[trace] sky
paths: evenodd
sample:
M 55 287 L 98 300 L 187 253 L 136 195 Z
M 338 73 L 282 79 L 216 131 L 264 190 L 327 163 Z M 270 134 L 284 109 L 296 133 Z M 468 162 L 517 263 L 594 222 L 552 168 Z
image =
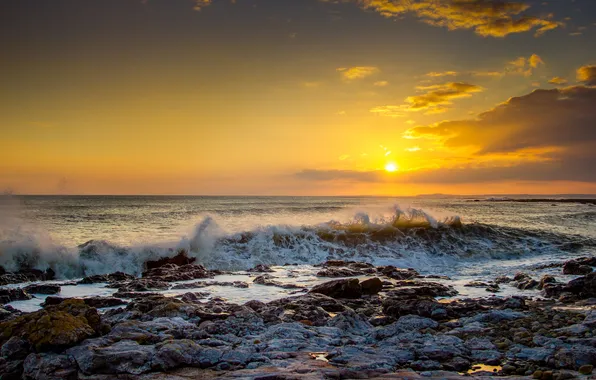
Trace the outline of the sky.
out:
M 213 195 L 380 195 L 403 196 L 422 194 L 596 194 L 596 2 L 590 0 L 23 0 L 3 0 L 0 7 L 0 189 L 21 194 L 180 194 Z

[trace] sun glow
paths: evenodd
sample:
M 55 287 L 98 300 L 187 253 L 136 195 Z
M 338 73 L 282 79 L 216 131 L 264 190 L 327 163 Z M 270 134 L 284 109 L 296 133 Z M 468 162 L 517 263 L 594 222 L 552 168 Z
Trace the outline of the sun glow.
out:
M 397 164 L 393 162 L 390 162 L 385 165 L 385 170 L 388 172 L 395 172 L 399 169 Z

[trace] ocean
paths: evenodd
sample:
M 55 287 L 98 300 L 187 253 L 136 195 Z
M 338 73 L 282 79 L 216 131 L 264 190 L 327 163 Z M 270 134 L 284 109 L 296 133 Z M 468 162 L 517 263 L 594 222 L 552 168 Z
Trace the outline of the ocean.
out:
M 262 263 L 273 266 L 296 265 L 288 277 L 300 282 L 315 281 L 313 266 L 331 259 L 350 260 L 417 269 L 421 274 L 449 276 L 455 285 L 469 281 L 513 274 L 518 271 L 529 271 L 538 276 L 544 273 L 559 275 L 560 268 L 549 269 L 548 264 L 596 253 L 596 207 L 592 204 L 552 202 L 518 202 L 481 197 L 275 197 L 132 196 L 4 196 L 0 208 L 0 263 L 6 270 L 15 271 L 25 267 L 44 269 L 51 267 L 60 279 L 80 278 L 86 275 L 110 273 L 120 271 L 140 275 L 145 261 L 175 254 L 183 249 L 209 269 L 241 271 Z M 271 298 L 246 291 L 242 297 Z M 233 298 L 228 287 L 225 295 Z

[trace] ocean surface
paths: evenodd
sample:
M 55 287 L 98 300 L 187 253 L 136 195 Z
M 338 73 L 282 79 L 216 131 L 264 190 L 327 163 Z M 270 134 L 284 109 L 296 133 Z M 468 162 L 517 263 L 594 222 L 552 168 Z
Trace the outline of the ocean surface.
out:
M 375 264 L 414 268 L 423 274 L 445 275 L 461 282 L 477 279 L 492 279 L 500 274 L 511 275 L 518 271 L 530 271 L 537 276 L 547 272 L 558 273 L 560 269 L 544 268 L 547 264 L 596 253 L 596 206 L 577 203 L 518 203 L 482 197 L 422 197 L 400 198 L 378 197 L 181 197 L 147 196 L 0 196 L 0 265 L 12 272 L 24 267 L 53 268 L 60 279 L 67 279 L 118 271 L 140 274 L 145 261 L 175 254 L 183 248 L 208 268 L 240 271 L 262 264 L 277 266 L 288 264 L 298 265 L 289 277 L 299 281 L 297 273 L 302 269 L 307 277 L 312 274 L 312 265 L 331 259 L 364 261 Z
M 0 265 L 14 271 L 22 264 L 43 269 L 49 265 L 64 277 L 111 272 L 119 270 L 138 274 L 146 257 L 174 255 L 174 250 L 186 249 L 208 268 L 232 270 L 247 269 L 257 264 L 316 264 L 328 259 L 345 259 L 397 264 L 436 274 L 454 274 L 467 262 L 501 266 L 565 259 L 571 255 L 593 253 L 596 247 L 596 206 L 571 203 L 534 203 L 496 202 L 492 199 L 474 198 L 280 197 L 198 197 L 14 196 L 4 197 L 0 207 Z

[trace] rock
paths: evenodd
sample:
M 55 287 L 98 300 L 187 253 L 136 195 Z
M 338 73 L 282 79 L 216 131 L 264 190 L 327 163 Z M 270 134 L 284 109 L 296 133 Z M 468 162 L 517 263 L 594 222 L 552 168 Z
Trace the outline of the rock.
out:
M 177 266 L 181 266 L 191 264 L 195 262 L 197 258 L 192 258 L 188 256 L 186 251 L 183 250 L 173 257 L 166 257 L 158 260 L 145 262 L 144 266 L 145 266 L 146 270 L 150 270 L 162 267 L 167 264 L 173 264 Z
M 370 278 L 362 281 L 360 283 L 362 289 L 362 293 L 364 294 L 373 295 L 378 293 L 382 290 L 383 286 L 383 283 L 379 278 L 375 277 L 374 278 Z
M 557 282 L 554 276 L 550 275 L 544 275 L 541 279 L 539 283 L 538 289 L 542 291 L 545 285 L 546 284 L 552 284 Z
M 7 380 L 16 380 L 20 379 L 23 371 L 23 361 L 21 360 L 9 361 L 4 358 L 0 358 L 0 375 L 2 380 L 6 379 Z
M 593 365 L 589 364 L 585 365 L 582 365 L 578 370 L 579 373 L 583 375 L 588 375 L 592 374 L 593 370 Z
M 100 308 L 112 307 L 114 306 L 125 305 L 129 302 L 127 302 L 118 298 L 110 297 L 89 297 L 80 299 L 87 305 L 91 307 Z M 42 306 L 58 305 L 68 299 L 76 299 L 74 298 L 69 298 L 53 297 L 51 296 L 46 298 L 46 299 Z
M 400 269 L 393 266 L 386 266 L 377 268 L 378 272 L 382 273 L 383 275 L 393 279 L 400 280 L 406 280 L 418 277 L 419 273 L 413 269 Z
M 310 290 L 310 293 L 317 293 L 326 295 L 333 298 L 358 298 L 362 296 L 362 288 L 360 284 L 358 279 L 342 279 L 338 280 L 331 281 L 321 284 L 317 285 Z
M 591 267 L 587 265 L 582 264 L 579 262 L 575 260 L 570 260 L 565 263 L 563 267 L 563 274 L 570 275 L 585 275 L 590 273 L 593 271 Z
M 2 345 L 1 352 L 1 356 L 9 360 L 21 360 L 26 358 L 31 352 L 31 348 L 28 341 L 16 336 L 13 336 L 6 342 Z
M 137 342 L 125 340 L 120 341 L 108 346 L 100 346 L 101 342 L 91 340 L 82 345 L 68 349 L 66 353 L 74 358 L 81 372 L 87 375 L 96 375 L 100 374 L 115 375 L 123 374 L 138 375 L 151 371 L 151 361 L 156 351 L 155 345 L 139 345 Z
M 78 379 L 78 368 L 74 358 L 68 355 L 46 354 L 31 354 L 25 359 L 24 366 L 23 379 L 28 380 L 73 380 Z
M 333 267 L 318 272 L 315 276 L 322 277 L 352 277 L 364 275 L 365 273 L 361 271 L 355 270 L 348 268 L 337 268 Z
M 531 278 L 528 274 L 524 273 L 516 273 L 515 277 L 514 275 L 514 280 L 517 284 L 516 285 L 517 288 L 523 290 L 533 289 L 539 286 L 539 282 Z
M 525 309 L 526 307 L 526 303 L 524 299 L 520 297 L 515 297 L 515 296 L 506 299 L 502 306 L 503 309 Z
M 106 283 L 120 282 L 127 281 L 131 281 L 137 278 L 132 275 L 121 272 L 116 272 L 110 274 L 102 275 L 98 275 L 88 276 L 79 281 L 78 284 L 85 284 Z
M 0 341 L 5 342 L 12 337 L 19 337 L 28 342 L 37 352 L 50 351 L 57 351 L 74 345 L 83 340 L 98 334 L 101 328 L 99 315 L 96 309 L 88 307 L 82 300 L 67 300 L 58 305 L 49 306 L 42 310 L 20 316 L 12 320 L 0 323 Z
M 22 269 L 17 272 L 6 272 L 4 269 L 4 273 L 0 274 L 0 285 L 14 284 L 18 283 L 44 281 L 53 280 L 55 276 L 55 272 L 50 268 L 45 271 L 34 269 Z
M 578 296 L 581 298 L 585 298 L 596 297 L 596 272 L 593 272 L 585 276 L 574 279 L 564 286 L 562 290 L 569 292 Z
M 255 266 L 255 267 L 248 270 L 247 271 L 247 272 L 254 273 L 270 273 L 275 271 L 268 266 L 263 264 L 259 264 Z
M 34 294 L 42 294 L 46 295 L 59 293 L 61 291 L 61 287 L 57 285 L 49 284 L 33 284 L 24 288 L 24 289 L 27 293 Z
M 23 300 L 27 300 L 33 298 L 27 292 L 22 289 L 12 288 L 7 288 L 5 289 L 0 289 L 0 304 L 6 304 L 14 301 Z
M 514 280 L 509 277 L 505 276 L 497 276 L 499 277 L 495 278 L 495 283 L 499 284 L 504 283 L 508 283 L 513 281 Z
M 286 289 L 303 289 L 304 287 L 297 285 L 289 283 L 284 283 L 277 281 L 271 279 L 274 278 L 270 275 L 265 274 L 257 277 L 252 281 L 256 284 L 257 284 L 269 286 L 274 286 Z
M 213 277 L 214 273 L 209 271 L 203 266 L 190 264 L 178 266 L 178 265 L 172 263 L 168 263 L 152 269 L 150 269 L 142 273 L 142 277 L 145 279 L 151 279 L 155 281 L 164 282 L 186 281 L 191 280 L 209 278 Z

